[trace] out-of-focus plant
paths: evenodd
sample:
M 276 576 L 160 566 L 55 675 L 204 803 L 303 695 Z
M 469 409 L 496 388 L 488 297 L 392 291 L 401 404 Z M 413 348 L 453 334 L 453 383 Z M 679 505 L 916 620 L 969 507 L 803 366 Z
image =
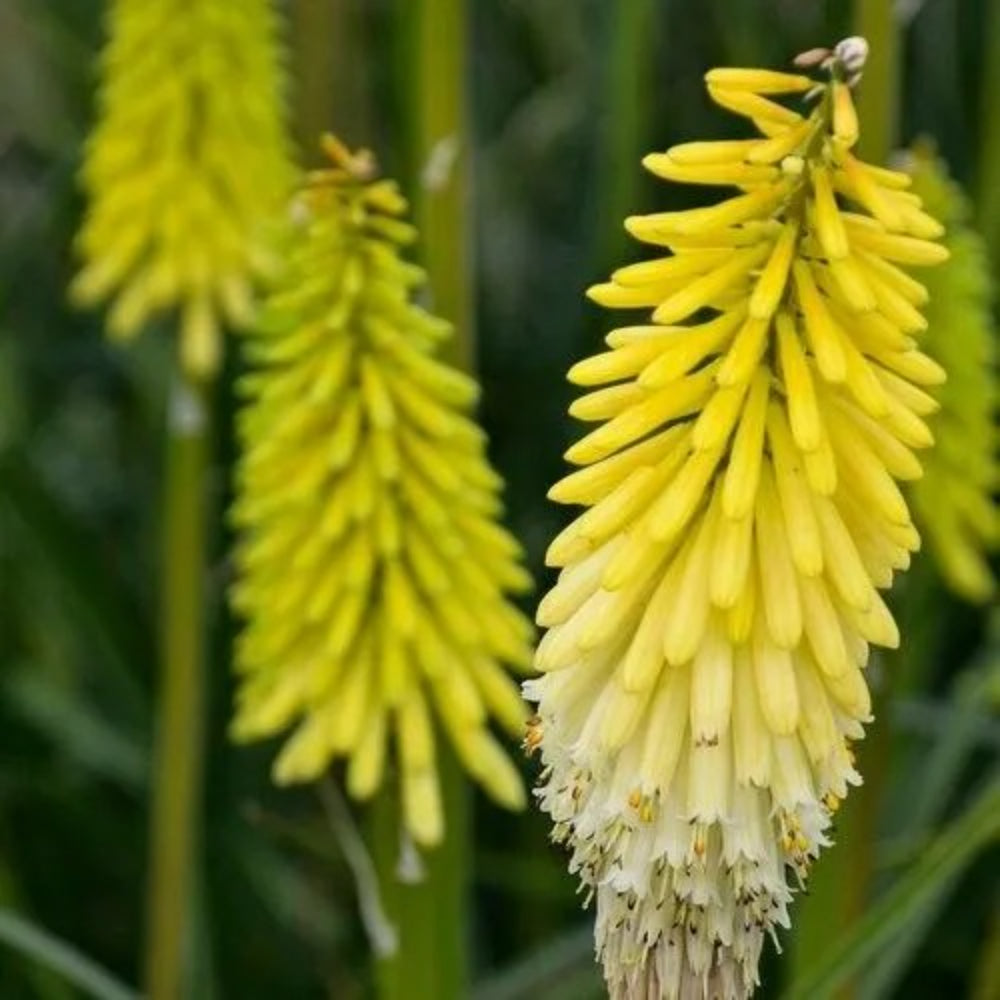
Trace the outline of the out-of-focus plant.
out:
M 273 267 L 268 224 L 283 208 L 294 177 L 282 108 L 286 96 L 272 0 L 200 0 L 112 0 L 107 19 L 109 39 L 102 57 L 97 123 L 88 140 L 81 177 L 90 205 L 77 241 L 83 267 L 71 287 L 74 300 L 86 306 L 111 298 L 106 328 L 114 338 L 128 338 L 137 334 L 157 312 L 176 307 L 180 315 L 181 354 L 186 371 L 200 378 L 214 373 L 221 361 L 221 325 L 245 326 L 253 316 L 253 280 Z
M 945 265 L 928 275 L 924 349 L 948 371 L 948 381 L 936 394 L 942 409 L 928 422 L 936 438 L 936 448 L 923 460 L 924 474 L 910 489 L 918 524 L 948 585 L 967 600 L 985 602 L 996 592 L 996 581 L 988 563 L 989 553 L 1000 544 L 1000 509 L 995 498 L 1000 485 L 1000 382 L 997 369 L 997 329 L 993 319 L 993 283 L 986 245 L 971 224 L 971 209 L 958 184 L 949 177 L 944 163 L 926 146 L 916 146 L 904 162 L 913 179 L 913 190 L 948 228 L 944 242 L 952 255 Z
M 81 177 L 89 205 L 76 242 L 83 264 L 71 287 L 72 298 L 82 306 L 113 299 L 106 321 L 111 336 L 130 339 L 163 310 L 175 310 L 179 320 L 178 361 L 167 408 L 160 630 L 163 662 L 153 786 L 146 964 L 147 985 L 152 1000 L 172 1000 L 191 991 L 196 957 L 186 943 L 191 925 L 203 773 L 206 621 L 205 566 L 209 533 L 207 497 L 212 415 L 208 389 L 222 362 L 221 325 L 243 326 L 253 321 L 255 280 L 273 265 L 274 228 L 294 175 L 283 107 L 285 98 L 277 15 L 269 0 L 232 4 L 217 0 L 113 0 L 108 12 L 108 39 L 102 58 L 96 123 L 87 143 Z
M 500 481 L 484 460 L 484 437 L 464 413 L 476 398 L 476 383 L 432 357 L 452 329 L 410 301 L 424 274 L 399 256 L 415 231 L 400 218 L 407 205 L 392 182 L 372 179 L 373 161 L 367 153 L 351 154 L 332 138 L 325 144 L 332 166 L 314 173 L 298 204 L 305 219 L 289 251 L 289 267 L 271 296 L 246 351 L 255 368 L 241 383 L 249 401 L 240 418 L 243 445 L 234 518 L 243 531 L 233 603 L 248 624 L 239 642 L 237 664 L 242 679 L 233 731 L 241 740 L 270 735 L 301 719 L 274 767 L 278 782 L 315 780 L 336 756 L 348 757 L 347 787 L 356 798 L 369 799 L 382 784 L 388 743 L 395 741 L 405 829 L 422 848 L 440 844 L 445 821 L 435 760 L 433 719 L 436 715 L 468 772 L 508 809 L 524 806 L 521 778 L 486 727 L 491 715 L 519 737 L 527 716 L 517 688 L 500 666 L 530 667 L 532 627 L 503 597 L 531 585 L 513 538 L 497 525 Z

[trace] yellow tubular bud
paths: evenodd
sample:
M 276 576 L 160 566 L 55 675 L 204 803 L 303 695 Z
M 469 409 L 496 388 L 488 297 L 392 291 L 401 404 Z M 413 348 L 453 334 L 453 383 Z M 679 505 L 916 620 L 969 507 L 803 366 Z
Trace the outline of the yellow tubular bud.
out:
M 753 628 L 752 658 L 754 675 L 761 713 L 768 729 L 775 735 L 790 735 L 794 732 L 798 722 L 799 706 L 792 656 L 787 650 L 779 647 L 771 640 L 767 628 L 759 616 Z
M 665 656 L 663 648 L 663 623 L 669 613 L 674 600 L 682 566 L 680 558 L 674 560 L 671 570 L 664 575 L 643 613 L 638 627 L 630 644 L 621 668 L 622 683 L 626 691 L 635 692 L 651 690 L 665 663 Z
M 684 288 L 670 295 L 654 310 L 653 318 L 656 323 L 672 323 L 686 318 L 699 309 L 707 305 L 715 298 L 748 274 L 750 270 L 762 262 L 768 251 L 768 246 L 760 246 L 734 252 L 728 263 L 693 281 Z
M 401 776 L 401 786 L 403 806 L 404 822 L 417 844 L 426 848 L 436 847 L 441 841 L 444 833 L 444 818 L 439 784 L 436 771 L 413 772 L 404 770 Z
M 857 143 L 859 131 L 857 115 L 850 89 L 847 84 L 841 81 L 834 80 L 831 84 L 833 111 L 833 133 L 848 149 Z
M 801 120 L 801 116 L 780 104 L 776 103 L 749 91 L 734 88 L 718 86 L 710 84 L 708 88 L 709 95 L 713 101 L 721 107 L 734 113 L 756 120 L 761 120 L 785 127 L 797 125 Z
M 650 154 L 643 158 L 643 166 L 652 173 L 663 179 L 686 183 L 741 186 L 773 182 L 779 179 L 780 175 L 774 167 L 763 164 L 752 164 L 739 162 L 691 164 L 675 162 L 669 154 Z
M 685 143 L 671 147 L 665 154 L 677 164 L 704 164 L 734 162 L 739 162 L 748 157 L 759 144 L 759 140 L 725 140 L 723 141 L 697 142 Z
M 677 256 L 641 262 L 617 269 L 612 275 L 612 280 L 615 284 L 627 286 L 640 286 L 682 280 L 703 273 L 724 262 L 728 257 L 727 251 L 716 249 L 706 249 Z
M 716 451 L 724 447 L 738 420 L 747 389 L 744 383 L 722 388 L 713 395 L 696 420 L 691 436 L 691 443 L 695 451 Z
M 727 633 L 731 642 L 738 645 L 744 643 L 749 639 L 753 629 L 757 600 L 756 584 L 753 569 L 753 552 L 751 547 L 749 571 L 744 581 L 744 585 L 734 605 L 728 610 L 727 621 Z
M 763 450 L 765 424 L 771 375 L 767 368 L 760 368 L 751 385 L 742 416 L 734 441 L 729 465 L 724 478 L 723 507 L 726 518 L 738 520 L 745 517 L 752 511 L 760 473 Z
M 767 347 L 770 328 L 770 319 L 747 319 L 740 329 L 729 350 L 726 354 L 716 376 L 719 385 L 725 387 L 739 386 L 748 381 L 752 375 Z
M 717 505 L 709 504 L 692 536 L 691 546 L 678 557 L 683 566 L 672 605 L 663 627 L 663 652 L 669 664 L 676 666 L 688 662 L 695 654 L 701 642 L 707 625 L 710 606 L 708 581 L 710 563 L 719 511 Z
M 638 770 L 641 785 L 651 791 L 668 787 L 677 767 L 685 742 L 690 691 L 691 669 L 685 666 L 667 672 L 665 682 L 661 685 L 649 709 L 652 724 L 646 727 L 646 735 L 641 749 Z
M 696 743 L 715 744 L 729 727 L 733 690 L 733 648 L 718 625 L 709 625 L 691 667 L 691 720 L 692 734 Z
M 842 165 L 844 173 L 851 186 L 851 195 L 860 203 L 889 231 L 899 231 L 903 225 L 902 217 L 890 198 L 885 197 L 874 177 L 853 155 L 847 155 Z
M 760 590 L 767 628 L 772 641 L 783 649 L 793 649 L 801 638 L 802 624 L 795 568 L 791 556 L 770 463 L 766 463 L 761 471 L 759 491 L 756 504 L 755 523 L 757 562 L 760 575 Z
M 672 455 L 678 463 L 685 455 L 680 449 L 686 442 L 686 428 L 678 425 L 660 433 L 613 456 L 566 476 L 549 490 L 548 498 L 556 502 L 566 504 L 594 504 L 613 490 L 636 468 L 657 463 Z
M 739 519 L 728 518 L 724 513 L 718 522 L 714 556 L 710 566 L 710 594 L 713 605 L 726 609 L 734 607 L 744 589 L 751 561 L 753 517 L 749 515 Z
M 772 402 L 767 409 L 767 430 L 776 484 L 793 561 L 799 572 L 805 576 L 817 576 L 823 569 L 822 544 L 802 461 L 793 440 L 783 411 L 779 404 Z
M 795 126 L 790 128 L 769 139 L 754 143 L 746 155 L 747 160 L 752 163 L 775 163 L 794 153 L 807 143 L 817 124 L 814 115 Z
M 660 500 L 655 503 L 650 512 L 650 535 L 654 540 L 666 541 L 677 537 L 687 524 L 702 498 L 706 487 L 719 463 L 721 455 L 718 450 L 694 452 L 687 460 L 674 480 L 666 490 Z
M 847 236 L 835 198 L 828 168 L 823 164 L 813 165 L 811 172 L 814 200 L 814 218 L 817 236 L 825 254 L 830 262 L 841 260 L 849 254 L 850 249 Z
M 582 466 L 598 461 L 635 442 L 650 432 L 676 418 L 697 412 L 711 393 L 714 372 L 709 367 L 679 381 L 667 389 L 654 393 L 628 408 L 576 443 L 565 454 L 566 461 Z
M 863 611 L 870 607 L 874 598 L 874 590 L 859 556 L 856 547 L 835 506 L 828 498 L 818 496 L 814 503 L 822 540 L 826 573 L 840 597 L 849 605 Z
M 759 94 L 775 94 L 800 93 L 811 89 L 816 83 L 809 77 L 800 75 L 760 69 L 726 67 L 711 70 L 704 76 L 708 85 L 748 91 Z
M 779 182 L 730 199 L 712 207 L 626 218 L 625 224 L 626 230 L 638 239 L 656 242 L 671 234 L 690 234 L 709 233 L 757 218 L 783 199 L 789 190 L 787 182 Z
M 767 263 L 760 276 L 750 299 L 749 314 L 751 318 L 767 319 L 775 312 L 784 293 L 798 236 L 798 223 L 794 220 L 787 223 L 775 244 Z
M 813 383 L 792 317 L 786 312 L 780 312 L 776 319 L 781 375 L 783 379 L 792 434 L 799 448 L 808 453 L 819 448 L 824 435 L 822 421 L 817 404 Z
M 684 341 L 663 351 L 660 356 L 645 367 L 639 376 L 638 383 L 643 388 L 652 389 L 664 387 L 684 375 L 711 354 L 719 350 L 731 341 L 742 317 L 742 310 L 733 310 L 698 328 L 693 328 Z M 720 371 L 715 377 L 722 384 Z
M 804 326 L 811 350 L 816 360 L 820 373 L 829 382 L 843 382 L 846 375 L 846 362 L 841 341 L 843 335 L 839 333 L 833 320 L 814 282 L 808 265 L 803 261 L 795 261 L 793 272 L 799 306 L 803 315 Z
M 845 215 L 845 223 L 852 243 L 889 261 L 911 266 L 930 266 L 942 263 L 948 259 L 949 251 L 943 245 L 908 236 L 889 234 L 859 223 L 849 215 Z
M 866 312 L 876 309 L 878 302 L 864 272 L 853 257 L 847 256 L 842 259 L 829 261 L 829 271 L 833 278 L 834 295 L 851 312 Z

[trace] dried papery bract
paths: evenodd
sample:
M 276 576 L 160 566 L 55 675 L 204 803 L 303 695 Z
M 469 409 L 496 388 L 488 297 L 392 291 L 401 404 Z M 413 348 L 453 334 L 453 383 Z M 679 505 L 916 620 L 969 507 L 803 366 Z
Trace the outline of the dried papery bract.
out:
M 981 236 L 972 228 L 970 207 L 963 192 L 928 146 L 919 146 L 904 157 L 905 170 L 913 177 L 913 188 L 949 229 L 944 242 L 952 255 L 946 264 L 929 274 L 926 283 L 929 298 L 925 308 L 928 325 L 924 349 L 949 372 L 949 380 L 938 395 L 941 409 L 929 422 L 938 442 L 924 463 L 925 475 L 913 485 L 911 493 L 919 527 L 928 541 L 928 547 L 949 586 L 969 601 L 985 602 L 996 594 L 996 580 L 987 559 L 1000 545 L 1000 510 L 995 499 L 1000 487 L 1000 381 L 998 377 L 997 332 L 992 315 L 994 292 L 987 249 Z
M 76 245 L 82 264 L 70 294 L 81 306 L 110 301 L 106 328 L 113 338 L 130 339 L 154 316 L 173 308 L 178 311 L 182 361 L 188 374 L 201 379 L 214 373 L 221 362 L 221 326 L 243 327 L 253 319 L 253 281 L 273 268 L 272 223 L 283 212 L 294 181 L 284 111 L 284 80 L 276 14 L 269 0 L 112 0 L 108 17 L 108 42 L 102 58 L 97 123 L 87 142 L 81 176 L 89 208 Z
M 538 796 L 596 908 L 596 941 L 613 998 L 739 998 L 754 989 L 763 938 L 788 922 L 788 904 L 828 836 L 832 814 L 858 777 L 851 748 L 872 713 L 864 672 L 871 645 L 896 646 L 898 633 L 881 595 L 920 544 L 898 483 L 921 475 L 916 452 L 933 441 L 925 417 L 937 406 L 926 389 L 943 381 L 943 370 L 918 349 L 926 292 L 907 270 L 945 260 L 938 223 L 924 213 L 906 175 L 862 163 L 852 153 L 859 131 L 849 84 L 858 77 L 865 45 L 856 38 L 806 57 L 818 77 L 742 68 L 712 69 L 705 81 L 715 103 L 755 124 L 759 138 L 683 144 L 645 159 L 647 169 L 672 182 L 737 187 L 737 195 L 709 207 L 629 218 L 628 231 L 669 254 L 618 270 L 589 296 L 607 308 L 652 309 L 652 317 L 611 332 L 608 351 L 574 365 L 569 381 L 586 389 L 570 412 L 598 425 L 566 453 L 577 469 L 551 489 L 551 499 L 588 508 L 551 543 L 547 562 L 562 569 L 557 584 L 541 603 L 537 622 L 547 628 L 535 661 L 544 676 L 525 685 L 539 709 L 528 743 L 540 748 L 544 768 Z
M 240 531 L 233 605 L 246 624 L 237 648 L 240 684 L 233 732 L 238 739 L 259 739 L 297 725 L 275 762 L 275 779 L 282 783 L 316 779 L 337 758 L 347 759 L 347 791 L 366 799 L 380 787 L 393 743 L 407 831 L 420 846 L 433 846 L 442 839 L 443 819 L 435 758 L 435 716 L 467 769 L 494 799 L 508 808 L 521 808 L 525 796 L 518 772 L 488 728 L 492 718 L 519 737 L 526 715 L 520 693 L 504 667 L 531 668 L 533 628 L 506 597 L 531 585 L 515 541 L 499 524 L 501 482 L 486 460 L 484 435 L 468 416 L 478 394 L 475 382 L 433 356 L 452 328 L 412 303 L 425 274 L 400 256 L 415 231 L 402 217 L 407 205 L 392 182 L 376 179 L 373 158 L 325 140 L 331 167 L 313 174 L 296 207 L 300 225 L 291 238 L 286 268 L 246 346 L 254 370 L 240 382 L 247 401 L 238 421 L 243 450 L 233 517 Z

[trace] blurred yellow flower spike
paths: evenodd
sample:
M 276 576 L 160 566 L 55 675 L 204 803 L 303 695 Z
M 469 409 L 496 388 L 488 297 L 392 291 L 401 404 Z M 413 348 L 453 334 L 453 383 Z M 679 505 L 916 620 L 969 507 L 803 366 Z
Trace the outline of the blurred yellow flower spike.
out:
M 222 362 L 221 326 L 244 327 L 253 320 L 255 280 L 272 268 L 271 225 L 284 209 L 295 179 L 284 116 L 285 85 L 276 14 L 269 0 L 199 0 L 112 0 L 108 21 L 109 39 L 102 58 L 97 124 L 87 143 L 80 177 L 89 206 L 76 246 L 83 264 L 71 287 L 71 298 L 84 307 L 110 300 L 107 328 L 111 337 L 124 340 L 135 336 L 154 315 L 176 308 L 179 317 L 181 358 L 187 372 L 196 379 L 211 376 Z
M 926 275 L 927 323 L 924 350 L 948 371 L 949 381 L 937 394 L 941 409 L 928 422 L 937 439 L 935 450 L 924 460 L 924 476 L 910 487 L 919 526 L 947 583 L 968 601 L 985 602 L 996 594 L 996 581 L 988 562 L 988 554 L 1000 547 L 1000 508 L 995 499 L 1000 486 L 1000 385 L 998 378 L 997 333 L 992 317 L 993 287 L 986 245 L 971 225 L 969 203 L 958 185 L 949 178 L 945 164 L 926 146 L 919 146 L 905 157 L 906 172 L 913 178 L 912 189 L 948 227 L 944 242 L 952 254 L 946 265 Z
M 382 784 L 392 740 L 407 832 L 419 846 L 432 847 L 441 840 L 444 823 L 435 758 L 435 716 L 467 770 L 499 804 L 519 810 L 526 800 L 518 771 L 489 730 L 492 719 L 520 738 L 527 710 L 505 666 L 527 671 L 532 665 L 533 627 L 506 596 L 531 588 L 516 541 L 499 525 L 501 481 L 486 460 L 484 435 L 468 416 L 478 394 L 474 381 L 434 357 L 452 329 L 411 301 L 425 283 L 424 273 L 400 256 L 416 232 L 402 217 L 407 205 L 392 181 L 376 178 L 374 158 L 327 137 L 328 168 L 311 173 L 296 205 L 287 263 L 245 345 L 252 369 L 239 384 L 246 401 L 238 422 L 243 449 L 232 516 L 240 534 L 232 604 L 246 624 L 236 647 L 240 679 L 233 733 L 239 740 L 259 739 L 297 725 L 274 764 L 280 784 L 317 779 L 337 757 L 347 759 L 346 786 L 355 798 L 368 799 Z
M 868 50 L 862 39 L 849 39 L 834 49 L 804 54 L 802 66 L 818 66 L 819 78 L 749 69 L 712 69 L 706 82 L 712 100 L 754 124 L 762 138 L 685 144 L 643 161 L 655 175 L 684 183 L 736 187 L 736 195 L 713 206 L 627 219 L 628 231 L 669 255 L 621 269 L 588 295 L 607 308 L 652 309 L 651 321 L 612 332 L 608 351 L 575 365 L 569 380 L 588 389 L 572 412 L 600 424 L 566 453 L 578 469 L 553 488 L 552 499 L 589 508 L 554 540 L 547 559 L 561 574 L 537 613 L 546 630 L 526 692 L 539 708 L 528 739 L 545 764 L 539 798 L 596 907 L 596 941 L 612 998 L 744 998 L 755 988 L 763 939 L 788 923 L 788 904 L 829 835 L 831 816 L 858 778 L 850 746 L 872 714 L 864 672 L 871 644 L 896 647 L 899 634 L 881 595 L 920 544 L 898 482 L 921 476 L 915 451 L 933 442 L 926 418 L 938 406 L 926 390 L 944 381 L 943 369 L 920 350 L 926 289 L 905 270 L 944 262 L 940 225 L 924 211 L 907 175 L 864 164 L 851 152 L 859 133 L 851 92 Z

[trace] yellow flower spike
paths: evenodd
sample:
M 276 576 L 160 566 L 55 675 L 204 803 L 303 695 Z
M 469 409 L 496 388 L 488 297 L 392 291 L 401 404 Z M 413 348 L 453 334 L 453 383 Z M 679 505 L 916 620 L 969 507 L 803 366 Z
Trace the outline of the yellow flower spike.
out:
M 947 226 L 945 243 L 952 254 L 944 266 L 925 275 L 928 326 L 922 345 L 930 357 L 948 368 L 949 380 L 938 393 L 941 409 L 928 422 L 938 440 L 935 452 L 924 461 L 924 476 L 909 487 L 916 518 L 945 581 L 966 600 L 984 603 L 996 595 L 997 583 L 987 557 L 1000 546 L 1000 511 L 995 498 L 1000 487 L 1000 387 L 995 326 L 992 320 L 992 282 L 987 252 L 981 238 L 971 226 L 969 205 L 961 189 L 948 175 L 945 165 L 926 147 L 916 147 L 908 157 L 907 167 L 913 181 L 912 189 Z
M 627 219 L 629 233 L 660 250 L 657 258 L 620 269 L 589 293 L 600 305 L 651 309 L 652 320 L 609 333 L 607 351 L 573 366 L 569 379 L 587 390 L 570 412 L 596 424 L 566 454 L 579 467 L 549 492 L 553 499 L 587 508 L 552 543 L 547 559 L 562 570 L 538 611 L 544 635 L 535 662 L 545 675 L 525 684 L 540 718 L 532 741 L 545 765 L 539 796 L 596 906 L 596 941 L 612 1000 L 712 998 L 743 1000 L 753 992 L 764 938 L 786 923 L 792 895 L 828 838 L 832 814 L 858 777 L 849 747 L 870 720 L 871 704 L 863 673 L 871 645 L 894 647 L 901 639 L 881 596 L 920 544 L 899 481 L 923 482 L 915 451 L 931 443 L 935 400 L 925 389 L 942 383 L 944 370 L 919 347 L 934 331 L 921 314 L 936 293 L 906 271 L 945 260 L 948 250 L 931 241 L 939 231 L 904 174 L 866 165 L 852 154 L 858 127 L 850 91 L 867 51 L 862 39 L 850 39 L 820 57 L 825 78 L 745 69 L 711 70 L 706 80 L 713 101 L 751 121 L 764 138 L 686 143 L 642 161 L 653 173 L 679 183 L 731 185 L 732 196 L 712 206 Z
M 232 734 L 239 739 L 259 739 L 298 724 L 278 758 L 274 775 L 280 782 L 312 781 L 337 758 L 347 758 L 347 790 L 358 799 L 372 796 L 390 771 L 398 777 L 406 830 L 417 844 L 432 847 L 445 829 L 435 762 L 435 714 L 470 774 L 505 808 L 522 808 L 525 798 L 516 771 L 487 730 L 492 718 L 511 731 L 520 731 L 528 714 L 507 669 L 531 665 L 532 628 L 506 597 L 529 586 L 515 541 L 495 523 L 501 482 L 486 463 L 484 437 L 467 416 L 477 394 L 475 384 L 433 357 L 446 327 L 410 301 L 423 275 L 401 258 L 401 248 L 414 234 L 401 218 L 406 204 L 389 181 L 374 179 L 374 160 L 329 139 L 323 144 L 332 166 L 312 173 L 300 199 L 286 264 L 246 341 L 251 370 L 240 382 L 244 404 L 237 423 L 244 447 L 232 516 L 239 531 L 232 605 L 246 625 L 236 649 L 240 682 Z M 586 581 L 568 589 L 563 605 L 586 591 Z M 397 744 L 393 767 L 387 742 Z
M 76 242 L 82 265 L 70 289 L 72 300 L 84 307 L 110 300 L 108 334 L 116 339 L 131 339 L 157 314 L 176 308 L 179 322 L 181 359 L 187 371 L 197 379 L 212 375 L 222 360 L 221 328 L 243 328 L 253 319 L 252 285 L 273 267 L 273 226 L 284 211 L 294 180 L 283 105 L 285 88 L 276 12 L 268 0 L 208 0 L 194 5 L 180 0 L 113 0 L 108 17 L 108 42 L 102 58 L 97 123 L 87 145 L 80 177 L 89 208 Z

